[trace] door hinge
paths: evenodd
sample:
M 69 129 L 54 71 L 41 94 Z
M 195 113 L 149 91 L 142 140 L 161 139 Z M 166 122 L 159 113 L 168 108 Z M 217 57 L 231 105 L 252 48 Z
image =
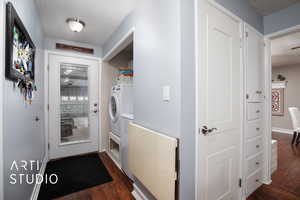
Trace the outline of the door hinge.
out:
M 240 177 L 239 182 L 239 186 L 241 189 L 242 185 L 242 179 Z
M 246 94 L 246 99 L 249 99 L 249 94 Z
M 179 199 L 176 197 L 179 197 L 179 184 L 180 168 L 180 164 L 179 149 L 179 139 L 177 139 L 176 155 L 175 156 L 176 161 L 175 166 L 176 173 L 175 188 L 175 196 L 176 198 L 174 199 Z
M 50 150 L 50 143 L 48 143 L 48 150 Z
M 177 177 L 176 177 L 178 181 L 179 177 L 179 173 L 180 165 L 179 150 L 179 141 L 177 138 L 177 145 L 175 153 L 175 160 L 176 160 L 175 164 L 175 168 Z
M 47 68 L 48 72 L 49 71 L 49 67 L 50 68 L 48 63 Z
M 248 37 L 249 35 L 249 33 L 247 32 L 245 32 L 245 36 Z
M 49 112 L 50 108 L 50 105 L 48 103 L 47 105 L 47 109 Z

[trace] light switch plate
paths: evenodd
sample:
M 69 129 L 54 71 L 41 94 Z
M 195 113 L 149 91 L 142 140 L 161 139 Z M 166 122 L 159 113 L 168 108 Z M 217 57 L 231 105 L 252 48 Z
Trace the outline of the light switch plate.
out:
M 163 86 L 163 101 L 168 102 L 170 101 L 170 86 Z

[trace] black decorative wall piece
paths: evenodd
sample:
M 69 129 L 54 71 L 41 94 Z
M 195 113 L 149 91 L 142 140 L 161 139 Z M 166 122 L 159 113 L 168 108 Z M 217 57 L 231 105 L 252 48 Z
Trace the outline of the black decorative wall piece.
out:
M 6 5 L 6 62 L 5 75 L 7 79 L 14 81 L 19 81 L 20 79 L 25 80 L 29 80 L 34 81 L 34 64 L 35 50 L 35 46 L 30 37 L 21 20 L 13 6 L 9 1 Z

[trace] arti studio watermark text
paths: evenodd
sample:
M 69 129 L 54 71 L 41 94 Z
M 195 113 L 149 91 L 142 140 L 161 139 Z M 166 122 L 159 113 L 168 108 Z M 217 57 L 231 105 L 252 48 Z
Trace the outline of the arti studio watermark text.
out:
M 12 173 L 10 174 L 9 179 L 9 183 L 14 185 L 15 184 L 40 184 L 44 182 L 46 184 L 56 184 L 58 181 L 58 176 L 55 174 L 44 174 L 44 177 L 42 174 L 38 173 L 33 173 L 35 172 L 39 172 L 40 170 L 41 162 L 38 160 L 28 160 L 30 161 L 25 160 L 21 160 L 19 161 L 13 161 L 10 169 Z

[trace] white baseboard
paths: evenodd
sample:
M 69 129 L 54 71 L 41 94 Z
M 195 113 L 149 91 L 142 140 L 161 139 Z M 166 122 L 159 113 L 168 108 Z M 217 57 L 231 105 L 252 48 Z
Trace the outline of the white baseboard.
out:
M 36 200 L 38 199 L 38 195 L 40 190 L 41 184 L 35 184 L 35 186 L 34 186 L 30 200 Z M 48 160 L 47 155 L 45 155 L 44 159 L 43 157 L 42 165 L 40 169 L 39 174 L 41 174 L 43 176 L 45 172 L 46 167 Z
M 261 182 L 264 184 L 269 185 L 272 183 L 272 180 L 262 180 Z
M 148 199 L 141 190 L 136 184 L 133 184 L 134 190 L 133 189 L 132 194 L 136 200 L 148 200 Z
M 288 134 L 293 134 L 293 130 L 283 128 L 273 127 L 272 128 L 272 132 L 276 132 Z
M 100 153 L 106 152 L 106 149 L 104 148 L 101 150 L 99 150 L 99 154 Z
M 120 163 L 116 161 L 116 160 L 112 154 L 111 156 L 111 153 L 107 151 L 105 151 L 107 154 L 112 160 L 121 171 L 122 171 L 122 169 Z

